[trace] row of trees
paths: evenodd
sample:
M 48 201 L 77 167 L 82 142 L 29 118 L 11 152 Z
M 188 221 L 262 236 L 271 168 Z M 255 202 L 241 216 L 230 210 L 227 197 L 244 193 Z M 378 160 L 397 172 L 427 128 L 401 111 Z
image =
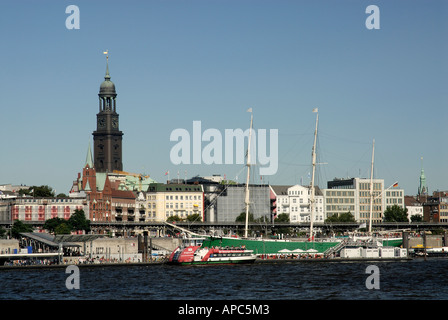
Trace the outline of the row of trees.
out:
M 90 232 L 90 220 L 86 219 L 84 211 L 77 209 L 69 219 L 67 220 L 60 218 L 53 218 L 46 220 L 42 228 L 46 230 L 50 233 L 59 234 L 69 234 L 73 231 L 83 230 L 86 232 Z M 33 232 L 33 228 L 31 225 L 23 223 L 22 221 L 16 220 L 13 224 L 11 231 L 11 236 L 14 238 L 19 238 L 21 233 Z M 4 236 L 7 230 L 3 229 L 0 232 L 0 236 Z
M 397 205 L 392 206 L 387 208 L 383 216 L 383 222 L 408 222 L 408 210 L 402 208 Z M 334 215 L 327 218 L 324 222 L 356 222 L 355 218 L 351 212 L 347 212 L 339 215 Z M 275 222 L 289 222 L 289 215 L 284 213 L 278 215 L 275 220 Z M 253 213 L 249 213 L 249 222 L 264 222 L 264 218 L 254 219 Z M 243 212 L 234 220 L 237 222 L 245 222 L 245 212 Z M 413 222 L 419 222 L 423 220 L 421 216 L 414 215 L 409 218 Z
M 61 193 L 55 196 L 55 192 L 50 186 L 46 185 L 42 185 L 40 186 L 32 186 L 28 188 L 30 189 L 22 189 L 18 191 L 19 195 L 26 196 L 40 197 L 44 197 L 48 198 L 52 197 L 56 197 L 60 198 L 67 197 L 64 193 Z
M 182 218 L 177 215 L 171 216 L 167 218 L 167 222 L 177 222 L 184 221 L 191 222 L 202 221 L 201 215 L 197 214 L 190 214 L 192 215 L 188 215 L 186 218 Z
M 90 232 L 90 220 L 86 219 L 84 211 L 81 209 L 76 209 L 69 219 L 67 220 L 60 218 L 54 218 L 46 220 L 43 226 L 44 229 L 51 233 L 60 234 L 68 234 L 74 231 L 83 230 L 86 232 Z
M 397 205 L 389 206 L 384 213 L 383 218 L 383 222 L 409 222 L 408 215 L 408 210 L 402 208 Z M 356 222 L 354 216 L 349 212 L 342 214 L 338 216 L 332 216 L 327 218 L 324 222 Z M 411 222 L 422 222 L 422 216 L 414 215 L 410 217 Z

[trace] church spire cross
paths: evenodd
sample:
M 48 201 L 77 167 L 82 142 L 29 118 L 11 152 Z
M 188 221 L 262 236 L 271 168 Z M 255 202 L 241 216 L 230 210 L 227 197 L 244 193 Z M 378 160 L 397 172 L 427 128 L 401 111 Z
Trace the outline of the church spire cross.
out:
M 106 55 L 106 71 L 105 80 L 110 80 L 110 77 L 108 63 L 108 59 L 109 57 L 108 50 L 107 50 L 102 53 Z

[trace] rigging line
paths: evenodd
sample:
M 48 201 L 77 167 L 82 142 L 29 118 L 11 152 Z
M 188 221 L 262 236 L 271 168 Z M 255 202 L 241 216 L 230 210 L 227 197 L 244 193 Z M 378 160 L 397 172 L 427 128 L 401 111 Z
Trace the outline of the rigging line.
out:
M 371 144 L 370 142 L 360 141 L 355 140 L 341 137 L 332 134 L 326 133 L 325 131 L 320 133 L 324 137 L 336 140 L 350 142 L 360 144 Z
M 358 166 L 363 163 L 365 164 L 368 163 L 370 164 L 370 160 L 363 160 L 367 155 L 367 154 L 371 153 L 371 148 L 367 149 L 366 149 L 363 155 L 355 162 L 353 164 L 348 170 L 351 171 L 356 167 L 354 166 Z
M 316 146 L 317 152 L 316 150 L 317 158 L 317 180 L 316 178 L 317 182 L 316 185 L 319 186 L 323 182 L 322 177 L 322 171 L 325 171 L 325 165 L 323 169 L 322 167 L 324 166 L 318 164 L 324 164 L 322 161 L 322 154 L 320 146 L 320 136 L 318 132 L 317 137 L 317 142 Z
M 289 153 L 297 148 L 295 147 L 306 137 L 311 135 L 309 134 L 299 134 L 301 138 L 299 139 L 295 139 L 295 141 L 292 146 L 289 147 L 286 153 L 283 154 L 283 158 L 284 157 Z M 280 137 L 280 132 L 279 135 Z M 292 133 L 291 135 L 293 135 Z
M 279 161 L 279 164 L 284 164 L 292 166 L 309 166 L 309 164 L 299 164 L 288 162 L 283 161 Z
M 387 164 L 390 163 L 390 161 L 384 161 L 386 160 L 382 157 L 382 153 L 381 152 L 379 153 L 375 151 L 375 156 L 379 158 L 380 158 L 380 164 L 386 164 L 386 165 L 383 165 L 383 166 L 389 175 L 389 177 L 391 177 L 393 181 L 397 181 L 398 179 L 398 177 L 392 174 L 388 165 Z M 375 167 L 377 167 L 376 165 Z
M 213 205 L 217 202 L 218 198 L 225 192 L 230 184 L 226 184 L 222 191 L 214 198 L 206 208 L 204 208 L 204 213 Z M 197 221 L 199 217 L 198 215 L 195 220 L 191 221 L 187 221 L 192 223 L 188 225 L 189 227 L 193 226 L 194 223 L 200 221 Z
M 311 134 L 309 133 L 280 133 L 279 131 L 278 135 L 281 136 L 308 136 Z

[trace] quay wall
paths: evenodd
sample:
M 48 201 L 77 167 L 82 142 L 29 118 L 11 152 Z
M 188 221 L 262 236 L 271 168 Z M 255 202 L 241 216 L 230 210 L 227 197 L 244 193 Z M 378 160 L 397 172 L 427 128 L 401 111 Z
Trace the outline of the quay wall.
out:
M 441 235 L 427 235 L 426 238 L 426 247 L 429 248 L 434 248 L 443 247 L 444 245 L 444 237 Z M 421 237 L 411 237 L 409 240 L 409 248 L 422 247 L 424 246 L 424 241 L 423 237 L 419 236 Z
M 16 239 L 0 239 L 0 254 L 7 254 L 15 252 L 13 251 L 15 250 L 18 252 L 20 249 L 19 245 L 19 241 Z
M 167 238 L 162 237 L 158 238 L 151 238 L 151 239 L 153 246 L 159 247 L 169 251 L 171 252 L 173 251 L 181 244 L 182 240 L 178 238 Z
M 101 238 L 85 243 L 79 243 L 82 252 L 84 252 L 83 248 L 85 247 L 85 253 L 100 256 L 106 254 L 112 256 L 134 255 L 139 253 L 139 239 L 135 236 L 130 238 Z M 148 245 L 149 247 L 150 241 L 154 249 L 165 250 L 171 252 L 177 248 L 181 241 L 181 239 L 173 238 L 158 237 L 156 238 L 148 238 Z
M 63 258 L 67 263 L 78 261 L 80 257 L 98 260 L 136 262 L 143 261 L 143 243 L 139 241 L 139 237 L 130 237 L 126 238 L 99 238 L 91 241 L 83 242 L 75 242 L 73 246 L 67 247 L 64 251 L 68 250 L 68 255 L 66 251 Z M 153 254 L 157 251 L 163 254 L 169 254 L 181 244 L 181 239 L 164 237 L 148 238 L 148 245 L 152 244 Z M 15 253 L 19 253 L 27 248 L 21 248 L 19 240 L 15 239 L 0 239 L 0 254 L 10 255 L 13 260 Z M 52 247 L 49 252 L 58 252 L 58 247 Z M 38 248 L 33 248 L 31 252 L 36 253 L 40 252 Z M 18 255 L 16 259 L 21 259 Z M 149 247 L 147 253 L 150 253 Z

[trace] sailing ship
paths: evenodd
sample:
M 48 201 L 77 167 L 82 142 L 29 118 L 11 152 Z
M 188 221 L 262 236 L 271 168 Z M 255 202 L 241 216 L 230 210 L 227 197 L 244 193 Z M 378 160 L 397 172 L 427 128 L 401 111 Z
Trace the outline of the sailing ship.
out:
M 312 173 L 310 189 L 310 220 L 309 237 L 308 241 L 296 241 L 292 239 L 277 239 L 249 238 L 248 234 L 249 230 L 248 226 L 249 208 L 250 203 L 249 199 L 250 159 L 250 147 L 253 122 L 252 110 L 250 110 L 251 114 L 251 120 L 249 133 L 247 159 L 246 165 L 247 169 L 247 175 L 245 193 L 245 220 L 244 237 L 240 238 L 236 237 L 223 237 L 207 236 L 200 239 L 200 243 L 191 243 L 187 245 L 183 245 L 176 249 L 171 255 L 169 259 L 169 263 L 188 264 L 196 264 L 223 263 L 232 263 L 253 262 L 256 257 L 265 257 L 287 253 L 293 254 L 297 256 L 305 255 L 313 257 L 327 257 L 342 249 L 347 244 L 347 239 L 337 238 L 331 238 L 315 240 L 314 228 L 315 194 L 315 188 L 316 148 L 318 124 L 319 117 L 317 108 L 312 110 L 316 115 L 316 121 L 314 135 L 314 141 L 312 151 Z M 399 247 L 402 243 L 402 238 L 392 239 L 372 238 L 370 235 L 365 241 L 372 242 L 375 246 Z M 373 151 L 372 153 L 372 167 L 373 165 Z M 368 230 L 371 231 L 371 222 Z M 198 237 L 199 235 L 188 232 Z M 197 237 L 195 241 L 199 241 Z M 217 260 L 219 256 L 221 260 Z
M 310 236 L 309 241 L 297 241 L 285 239 L 273 239 L 249 238 L 248 234 L 249 230 L 248 226 L 249 208 L 250 203 L 249 192 L 250 167 L 251 163 L 250 159 L 251 135 L 253 127 L 253 115 L 251 109 L 247 110 L 251 113 L 250 131 L 249 129 L 247 160 L 246 162 L 247 172 L 245 194 L 245 225 L 243 238 L 225 237 L 215 237 L 209 236 L 204 240 L 203 245 L 210 247 L 214 246 L 235 247 L 244 246 L 246 249 L 251 250 L 258 256 L 278 255 L 287 252 L 291 252 L 299 254 L 311 254 L 314 256 L 322 256 L 333 247 L 337 246 L 342 241 L 334 239 L 332 240 L 327 239 L 322 241 L 315 241 L 314 236 L 314 230 L 313 225 L 314 221 L 315 199 L 314 200 L 315 193 L 314 180 L 316 164 L 316 148 L 318 124 L 318 108 L 312 109 L 316 116 L 316 120 L 312 153 L 312 174 L 310 190 L 311 195 L 310 200 Z

